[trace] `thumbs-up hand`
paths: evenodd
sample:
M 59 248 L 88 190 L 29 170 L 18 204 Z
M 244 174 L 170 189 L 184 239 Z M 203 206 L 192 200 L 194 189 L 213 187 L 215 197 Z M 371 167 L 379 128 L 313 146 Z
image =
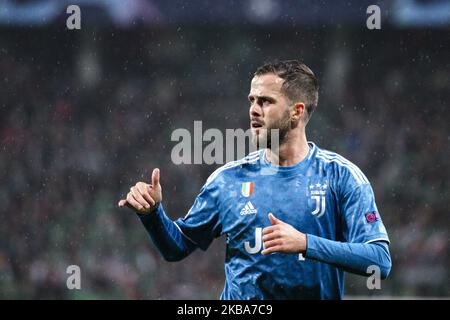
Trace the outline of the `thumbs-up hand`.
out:
M 122 199 L 118 202 L 118 206 L 122 207 L 126 206 L 142 214 L 148 213 L 152 212 L 158 203 L 162 201 L 162 189 L 160 183 L 160 170 L 157 168 L 153 170 L 151 178 L 151 185 L 143 182 L 139 182 L 134 186 L 130 188 L 130 191 L 127 195 L 126 199 Z
M 263 229 L 263 245 L 264 249 L 261 253 L 265 255 L 276 252 L 287 253 L 300 253 L 304 254 L 306 251 L 307 239 L 306 234 L 300 232 L 290 225 L 277 218 L 271 213 L 269 213 L 268 217 L 272 225 Z

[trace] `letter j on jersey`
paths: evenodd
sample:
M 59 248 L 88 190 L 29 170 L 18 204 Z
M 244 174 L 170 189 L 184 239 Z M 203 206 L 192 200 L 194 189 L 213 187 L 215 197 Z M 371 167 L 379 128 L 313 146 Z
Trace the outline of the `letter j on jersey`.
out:
M 242 184 L 241 193 L 244 197 L 248 197 L 251 196 L 254 190 L 254 182 L 245 182 L 243 183 Z

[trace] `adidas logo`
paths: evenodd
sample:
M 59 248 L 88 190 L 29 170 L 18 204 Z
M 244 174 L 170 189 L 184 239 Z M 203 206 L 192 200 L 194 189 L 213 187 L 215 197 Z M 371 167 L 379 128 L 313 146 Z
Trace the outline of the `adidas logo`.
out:
M 257 208 L 256 210 L 250 201 L 249 200 L 242 210 L 241 208 L 240 215 L 247 215 L 256 214 L 257 212 Z

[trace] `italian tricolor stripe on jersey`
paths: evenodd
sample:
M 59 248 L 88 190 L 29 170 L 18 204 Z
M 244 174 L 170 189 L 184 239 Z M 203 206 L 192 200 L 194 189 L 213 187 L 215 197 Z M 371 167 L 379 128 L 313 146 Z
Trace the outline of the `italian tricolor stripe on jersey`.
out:
M 253 193 L 254 189 L 254 182 L 243 182 L 242 185 L 241 192 L 244 197 L 248 197 Z

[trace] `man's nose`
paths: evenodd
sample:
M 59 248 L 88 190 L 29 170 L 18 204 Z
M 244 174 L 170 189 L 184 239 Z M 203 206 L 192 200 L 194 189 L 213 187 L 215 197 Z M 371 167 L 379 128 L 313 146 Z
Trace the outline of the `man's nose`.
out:
M 250 109 L 250 116 L 257 117 L 262 116 L 262 109 L 260 105 L 257 103 L 255 102 L 251 104 Z

